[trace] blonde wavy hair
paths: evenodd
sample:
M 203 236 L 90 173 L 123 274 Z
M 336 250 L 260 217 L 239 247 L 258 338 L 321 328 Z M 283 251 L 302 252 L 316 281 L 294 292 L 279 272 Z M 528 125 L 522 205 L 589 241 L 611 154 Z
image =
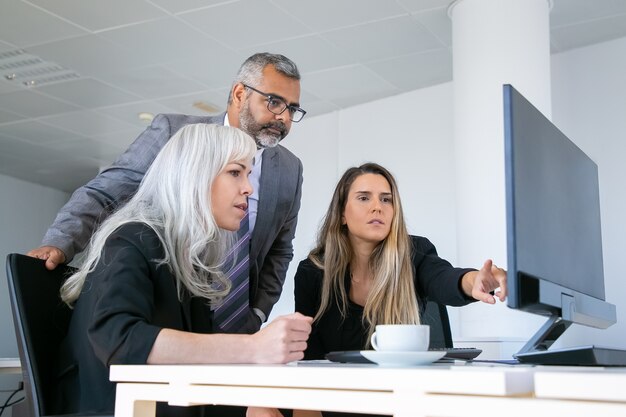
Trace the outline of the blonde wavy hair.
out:
M 420 324 L 419 309 L 415 289 L 412 261 L 412 246 L 405 222 L 396 181 L 390 172 L 380 165 L 373 163 L 367 163 L 357 167 L 349 168 L 338 182 L 329 207 L 318 234 L 316 246 L 308 256 L 314 264 L 323 270 L 323 279 L 320 308 L 315 317 L 315 322 L 321 318 L 332 302 L 336 303 L 343 317 L 347 316 L 348 302 L 348 294 L 345 282 L 345 277 L 354 254 L 349 237 L 349 230 L 342 220 L 351 186 L 358 177 L 365 174 L 374 174 L 383 176 L 390 185 L 393 202 L 393 218 L 389 234 L 374 250 L 370 257 L 369 268 L 375 278 L 364 307 L 363 323 L 368 332 L 368 342 L 377 324 Z
M 256 145 L 251 137 L 237 128 L 218 125 L 200 124 L 191 124 L 183 127 L 171 138 L 161 150 L 146 173 L 134 196 L 100 225 L 91 240 L 84 258 L 77 272 L 68 278 L 61 289 L 61 299 L 71 306 L 79 297 L 87 275 L 93 272 L 101 258 L 107 239 L 123 225 L 136 222 L 142 223 L 154 230 L 163 245 L 165 256 L 157 262 L 168 266 L 177 279 L 178 298 L 182 298 L 185 289 L 195 296 L 206 298 L 212 304 L 230 291 L 230 283 L 222 271 L 224 255 L 235 239 L 235 233 L 221 229 L 217 225 L 211 210 L 211 190 L 214 179 L 232 161 L 251 160 L 256 152 Z

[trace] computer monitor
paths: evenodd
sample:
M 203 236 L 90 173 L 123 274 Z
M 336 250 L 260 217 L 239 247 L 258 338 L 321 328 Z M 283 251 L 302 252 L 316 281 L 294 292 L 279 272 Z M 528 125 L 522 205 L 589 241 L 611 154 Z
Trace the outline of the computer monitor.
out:
M 547 322 L 515 356 L 520 362 L 540 364 L 581 365 L 626 365 L 626 351 L 592 346 L 558 349 L 549 349 L 558 337 L 573 323 L 604 329 L 616 323 L 616 307 L 605 300 L 598 176 L 597 165 L 537 109 L 510 85 L 504 85 L 505 176 L 506 190 L 507 250 L 508 269 L 507 276 L 508 295 L 507 300 L 508 307 L 548 317 Z

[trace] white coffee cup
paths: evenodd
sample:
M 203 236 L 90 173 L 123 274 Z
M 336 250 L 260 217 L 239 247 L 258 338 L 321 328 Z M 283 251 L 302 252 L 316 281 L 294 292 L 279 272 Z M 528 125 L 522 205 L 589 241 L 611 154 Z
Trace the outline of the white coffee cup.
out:
M 376 330 L 371 337 L 371 344 L 374 349 L 378 351 L 427 351 L 429 347 L 430 337 L 430 330 L 428 325 L 411 325 L 393 324 L 391 325 L 377 325 Z

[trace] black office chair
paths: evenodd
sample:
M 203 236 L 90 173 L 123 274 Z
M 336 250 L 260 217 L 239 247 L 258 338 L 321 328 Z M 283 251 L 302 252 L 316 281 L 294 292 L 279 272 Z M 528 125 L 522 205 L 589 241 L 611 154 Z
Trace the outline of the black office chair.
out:
M 430 326 L 430 349 L 449 348 L 453 348 L 453 343 L 448 314 L 446 306 L 438 304 L 428 300 L 424 311 L 421 316 L 421 322 Z
M 26 404 L 22 411 L 33 417 L 43 417 L 57 414 L 54 408 L 56 389 L 56 367 L 59 345 L 66 335 L 72 311 L 60 300 L 59 291 L 65 278 L 72 273 L 72 268 L 61 265 L 51 272 L 45 268 L 44 261 L 19 254 L 9 254 L 7 258 L 7 273 L 9 293 L 23 376 Z

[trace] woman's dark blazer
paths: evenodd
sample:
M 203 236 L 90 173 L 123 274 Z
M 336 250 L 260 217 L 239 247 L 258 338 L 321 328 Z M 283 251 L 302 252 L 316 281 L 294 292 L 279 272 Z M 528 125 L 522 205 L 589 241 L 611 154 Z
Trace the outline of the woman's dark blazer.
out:
M 120 227 L 106 242 L 102 257 L 95 270 L 88 275 L 80 296 L 75 305 L 68 334 L 62 347 L 60 362 L 59 388 L 61 401 L 60 408 L 63 413 L 84 412 L 114 412 L 115 384 L 109 381 L 109 366 L 115 364 L 145 364 L 157 336 L 162 328 L 166 328 L 205 333 L 212 332 L 212 312 L 204 299 L 185 297 L 181 303 L 178 298 L 176 280 L 167 265 L 159 265 L 158 261 L 164 257 L 163 248 L 155 232 L 144 224 L 132 223 Z M 193 407 L 187 410 L 194 413 Z
M 420 306 L 425 306 L 427 300 L 431 300 L 443 305 L 461 306 L 476 300 L 465 296 L 460 287 L 460 281 L 463 275 L 474 269 L 455 268 L 447 261 L 439 257 L 435 247 L 427 238 L 411 235 L 412 249 L 412 257 L 416 294 Z M 323 359 L 326 353 L 333 351 L 364 350 L 366 343 L 367 332 L 362 323 L 363 307 L 352 302 L 348 302 L 348 315 L 344 319 L 334 298 L 323 316 L 314 323 L 305 354 L 305 359 Z M 307 258 L 300 263 L 295 276 L 295 310 L 303 314 L 315 317 L 320 306 L 323 271 Z M 347 292 L 350 287 L 349 270 L 345 278 Z

